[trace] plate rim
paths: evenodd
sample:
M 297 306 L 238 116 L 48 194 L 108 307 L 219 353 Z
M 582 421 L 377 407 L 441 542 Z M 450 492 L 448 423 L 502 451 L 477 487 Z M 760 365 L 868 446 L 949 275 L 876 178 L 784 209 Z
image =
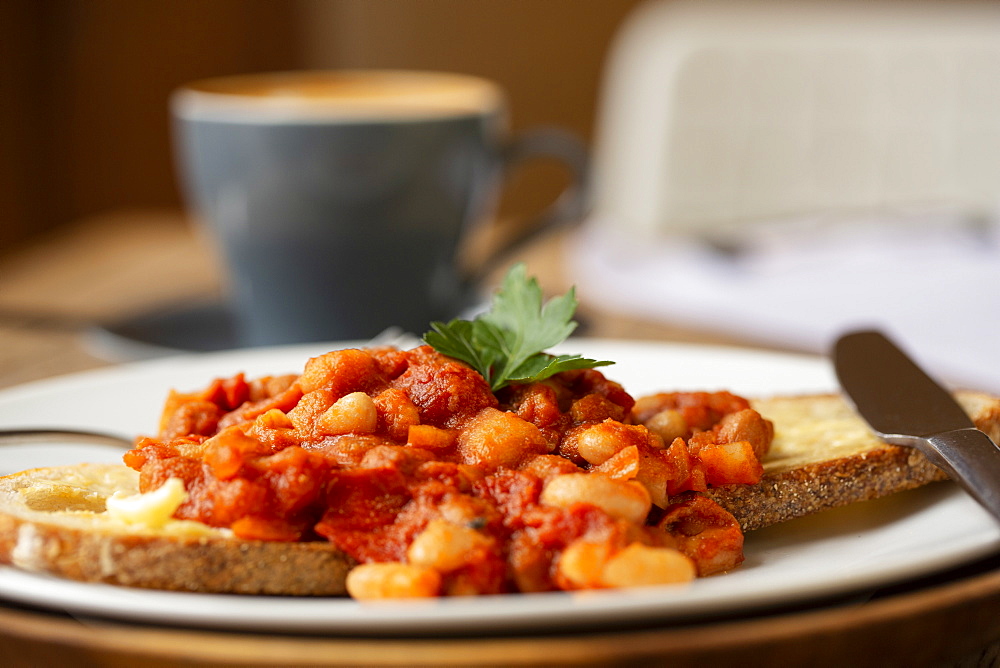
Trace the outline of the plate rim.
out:
M 334 342 L 323 344 L 312 344 L 192 354 L 130 363 L 49 378 L 0 390 L 0 408 L 9 401 L 25 401 L 58 390 L 96 383 L 139 381 L 144 375 L 168 368 L 176 370 L 179 362 L 189 364 L 189 370 L 226 363 L 243 357 L 280 358 L 299 356 L 344 345 L 355 345 L 362 342 Z M 561 347 L 625 348 L 633 353 L 653 350 L 716 357 L 720 355 L 761 363 L 771 360 L 780 360 L 814 367 L 825 362 L 823 356 L 801 353 L 695 343 L 662 342 L 622 339 L 589 339 L 583 337 L 569 341 Z M 603 592 L 578 596 L 584 600 L 600 601 L 601 605 L 582 613 L 577 609 L 576 620 L 593 625 L 592 617 L 613 610 L 620 615 L 631 615 L 638 619 L 684 619 L 712 617 L 712 610 L 691 609 L 681 614 L 669 614 L 657 609 L 658 600 L 650 592 L 660 588 L 650 588 L 640 593 Z M 399 631 L 430 633 L 441 630 L 441 625 L 461 615 L 457 612 L 444 619 L 434 615 L 424 615 L 426 622 L 415 629 L 405 618 L 390 619 L 384 614 L 371 618 L 365 613 L 354 615 L 356 623 L 320 621 L 311 626 L 299 624 L 279 625 L 280 629 L 357 633 L 377 620 L 381 623 L 378 632 Z M 867 578 L 855 579 L 850 587 L 836 586 L 832 589 L 819 585 L 791 599 L 775 592 L 768 596 L 757 592 L 755 601 L 744 601 L 740 610 L 748 611 L 866 588 L 888 582 L 885 578 L 869 574 Z M 132 619 L 137 615 L 153 623 L 177 624 L 181 621 L 179 613 L 172 618 L 168 615 L 143 614 L 144 603 L 125 611 L 103 608 L 89 594 L 79 606 L 69 597 L 50 593 L 43 605 L 62 610 L 73 608 L 78 611 L 114 617 L 127 616 Z M 965 553 L 959 559 L 934 564 L 930 569 L 921 567 L 898 571 L 899 575 L 895 580 L 908 579 L 974 560 L 997 550 L 998 540 L 994 539 Z M 259 629 L 264 627 L 265 619 L 253 618 L 240 621 L 202 619 L 198 624 L 207 628 L 230 629 Z M 10 587 L 11 567 L 1 567 L 0 572 L 0 598 L 15 599 L 32 605 L 32 600 L 18 599 L 19 591 Z M 520 611 L 521 626 L 535 628 L 549 613 L 548 603 L 537 606 L 542 611 Z M 467 617 L 458 620 L 464 628 L 481 632 L 497 625 L 496 620 L 485 617 Z M 542 595 L 507 595 L 502 600 L 507 601 L 516 596 L 518 601 L 564 601 L 573 595 L 558 593 Z M 149 599 L 155 599 L 160 594 L 204 597 L 213 595 L 126 589 L 128 598 L 143 594 L 154 594 Z M 15 580 L 21 575 L 54 579 L 57 584 L 71 584 L 63 590 L 87 587 L 114 587 L 110 585 L 90 585 L 16 571 Z M 447 602 L 437 608 L 461 610 L 461 606 Z M 269 619 L 265 627 L 275 629 L 274 620 Z M 498 604 L 492 597 L 486 597 L 488 603 Z M 614 371 L 608 371 L 608 377 L 614 378 Z M 541 600 L 530 596 L 546 596 Z M 311 603 L 304 607 L 319 607 Z M 426 604 L 418 606 L 426 611 Z

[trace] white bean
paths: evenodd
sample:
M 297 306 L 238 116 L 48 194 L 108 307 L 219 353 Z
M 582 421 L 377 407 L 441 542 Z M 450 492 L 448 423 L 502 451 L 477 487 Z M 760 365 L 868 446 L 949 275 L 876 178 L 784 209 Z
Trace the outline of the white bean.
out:
M 693 562 L 678 551 L 671 548 L 647 546 L 640 543 L 633 543 L 612 557 L 604 564 L 600 578 L 601 583 L 609 587 L 627 587 L 661 585 L 688 582 L 695 578 L 696 572 Z
M 348 573 L 346 580 L 346 587 L 349 594 L 356 599 L 412 598 L 437 596 L 440 592 L 441 580 L 440 576 L 435 570 L 402 563 L 369 563 L 357 566 Z
M 586 428 L 578 433 L 576 439 L 577 452 L 588 462 L 593 465 L 600 465 L 615 455 L 619 450 L 628 445 L 619 431 L 615 427 L 616 423 L 600 423 Z
M 596 543 L 583 540 L 576 540 L 564 549 L 557 565 L 557 580 L 560 586 L 565 589 L 588 588 L 597 588 L 602 586 L 602 572 L 611 552 L 610 546 L 606 543 Z
M 490 538 L 472 528 L 453 524 L 447 521 L 438 519 L 430 522 L 424 530 L 414 538 L 407 551 L 407 557 L 410 564 L 421 567 L 430 568 L 443 573 L 455 570 L 464 565 L 472 552 L 477 548 L 486 547 L 492 543 Z
M 686 436 L 689 428 L 687 423 L 679 411 L 672 409 L 667 409 L 657 413 L 643 423 L 651 431 L 659 435 L 665 443 L 670 443 L 676 438 Z
M 577 503 L 585 503 L 597 506 L 612 516 L 638 524 L 643 524 L 651 508 L 651 497 L 646 488 L 637 482 L 613 479 L 599 474 L 573 473 L 555 477 L 547 482 L 541 494 L 541 502 L 545 505 L 566 508 Z

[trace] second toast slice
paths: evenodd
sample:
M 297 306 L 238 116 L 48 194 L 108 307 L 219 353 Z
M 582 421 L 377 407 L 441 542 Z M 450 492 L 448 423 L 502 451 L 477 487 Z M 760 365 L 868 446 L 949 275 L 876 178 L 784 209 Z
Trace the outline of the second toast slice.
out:
M 755 400 L 752 406 L 775 424 L 775 436 L 770 450 L 764 459 L 764 476 L 760 483 L 750 486 L 732 485 L 710 489 L 707 494 L 736 516 L 745 532 L 828 509 L 884 496 L 948 478 L 916 449 L 888 444 L 878 439 L 841 396 L 831 395 L 784 397 Z M 956 393 L 956 398 L 978 427 L 996 440 L 1000 439 L 1000 398 L 981 392 L 962 391 Z

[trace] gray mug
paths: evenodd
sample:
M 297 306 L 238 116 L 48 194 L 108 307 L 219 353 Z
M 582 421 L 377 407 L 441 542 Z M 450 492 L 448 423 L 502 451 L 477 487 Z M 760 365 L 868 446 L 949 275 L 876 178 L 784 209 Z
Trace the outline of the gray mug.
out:
M 542 130 L 512 138 L 507 131 L 507 108 L 503 91 L 493 82 L 471 76 L 430 72 L 356 71 L 254 74 L 198 81 L 175 92 L 172 98 L 177 161 L 186 198 L 215 243 L 227 272 L 227 292 L 241 345 L 264 345 L 312 341 L 368 338 L 393 325 L 421 334 L 431 321 L 455 317 L 476 298 L 476 277 L 463 274 L 455 255 L 472 226 L 493 216 L 504 173 L 512 163 L 534 156 L 554 157 L 568 164 L 574 180 L 561 201 L 527 230 L 534 231 L 581 216 L 588 159 L 581 143 L 563 132 Z

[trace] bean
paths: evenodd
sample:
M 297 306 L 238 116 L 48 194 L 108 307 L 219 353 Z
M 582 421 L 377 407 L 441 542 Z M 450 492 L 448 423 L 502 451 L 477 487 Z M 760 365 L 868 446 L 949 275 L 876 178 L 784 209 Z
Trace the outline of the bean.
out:
M 541 502 L 545 505 L 567 508 L 577 503 L 586 503 L 600 508 L 612 516 L 638 524 L 643 523 L 651 508 L 651 497 L 646 488 L 637 482 L 613 479 L 599 474 L 571 473 L 553 478 L 546 483 L 541 495 Z
M 435 570 L 407 564 L 393 563 L 371 563 L 358 565 L 348 573 L 346 580 L 347 592 L 355 599 L 416 598 L 436 596 L 440 593 L 441 577 Z

